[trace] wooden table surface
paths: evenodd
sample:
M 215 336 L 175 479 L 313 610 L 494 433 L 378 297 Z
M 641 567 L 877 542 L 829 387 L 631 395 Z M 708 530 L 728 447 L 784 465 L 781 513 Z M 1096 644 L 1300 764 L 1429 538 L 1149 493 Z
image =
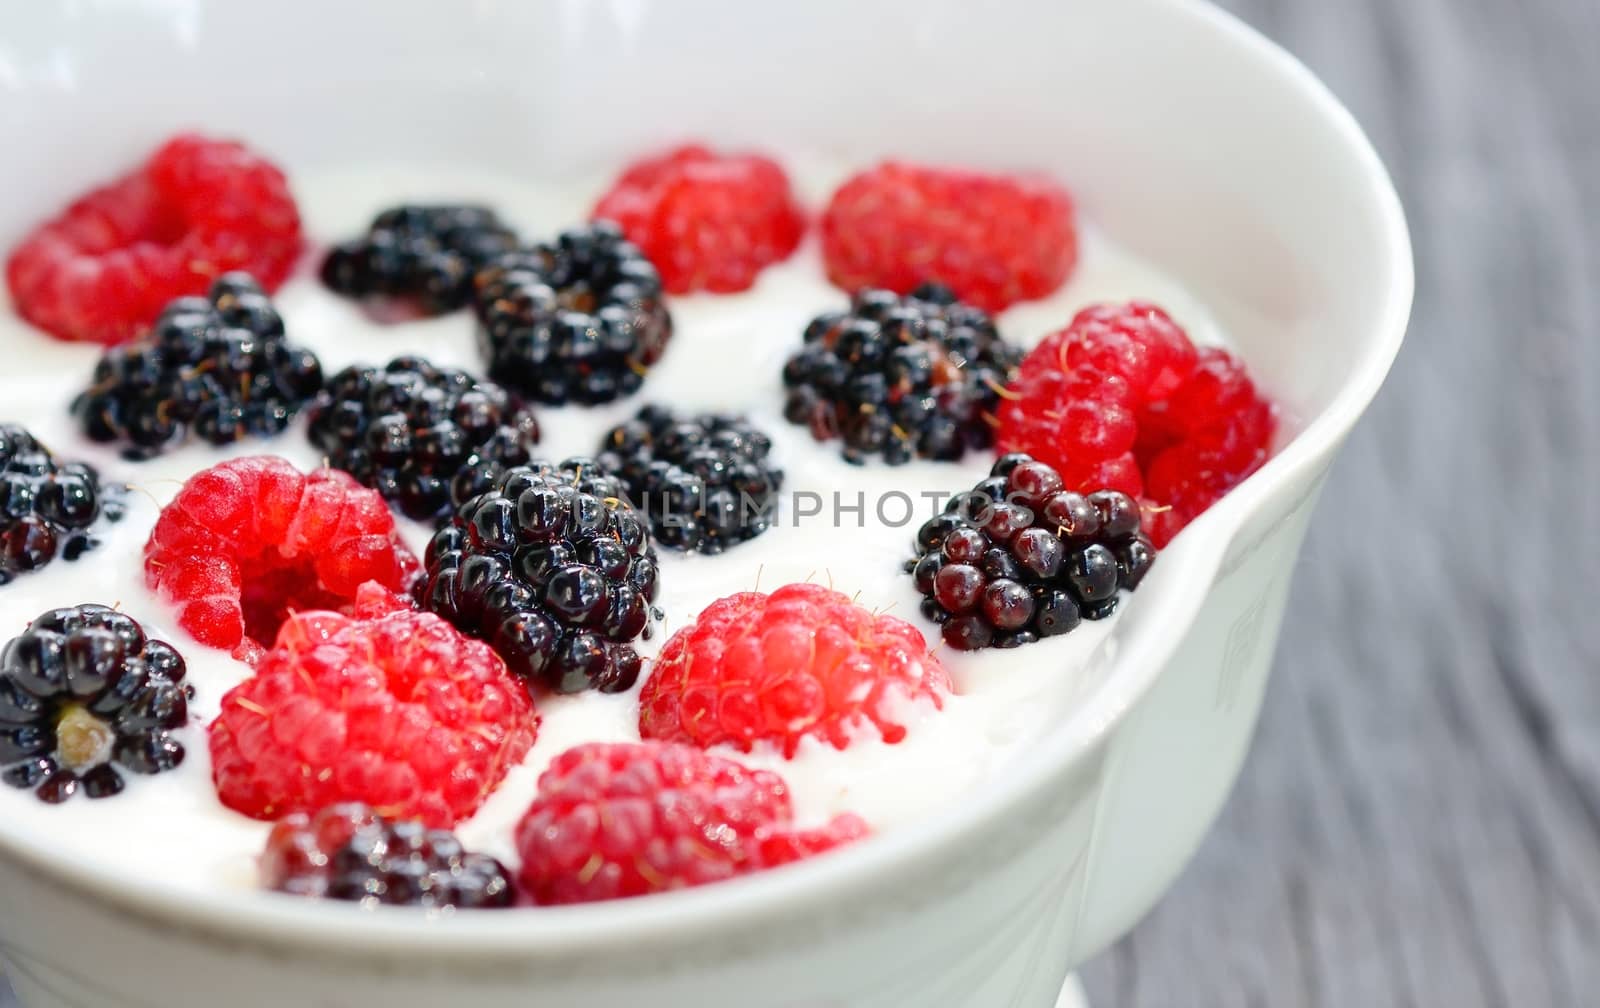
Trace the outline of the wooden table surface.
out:
M 1600 623 L 1585 592 L 1600 588 L 1600 460 L 1600 53 L 1600 1 L 1577 0 L 1229 0 L 1224 4 L 1302 57 L 1357 113 L 1395 174 L 1417 243 L 1418 293 L 1411 335 L 1391 378 L 1330 479 L 1301 563 L 1257 742 L 1232 801 L 1199 856 L 1169 897 L 1133 934 L 1087 969 L 1086 982 L 1096 1008 L 1391 1008 L 1600 1006 Z

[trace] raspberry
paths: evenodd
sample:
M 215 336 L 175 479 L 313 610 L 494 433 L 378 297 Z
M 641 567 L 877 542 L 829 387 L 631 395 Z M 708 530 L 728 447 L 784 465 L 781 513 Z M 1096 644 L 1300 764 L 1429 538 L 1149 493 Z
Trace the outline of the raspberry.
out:
M 1058 471 L 1025 455 L 1003 456 L 971 493 L 954 497 L 943 512 L 923 525 L 916 536 L 916 555 L 905 565 L 924 597 L 923 615 L 941 625 L 945 642 L 960 650 L 1016 646 L 1071 631 L 1084 619 L 1103 619 L 1116 610 L 1119 590 L 1134 590 L 1155 561 L 1155 548 L 1141 530 L 1141 508 L 1130 496 L 1111 489 L 1084 495 L 1069 489 Z
M 41 569 L 59 556 L 72 562 L 99 544 L 94 534 L 99 523 L 119 521 L 124 513 L 124 486 L 102 484 L 95 470 L 82 463 L 61 463 L 25 429 L 14 424 L 0 424 L 0 586 L 9 583 L 16 575 Z
M 829 280 L 848 292 L 875 286 L 906 294 L 926 280 L 936 280 L 950 287 L 963 300 L 995 313 L 1019 300 L 1043 297 L 1060 287 L 1078 258 L 1073 202 L 1065 190 L 1049 181 L 920 166 L 890 161 L 851 177 L 835 192 L 821 220 L 822 248 Z
M 183 658 L 166 642 L 148 639 L 139 623 L 103 605 L 87 604 L 48 611 L 31 622 L 26 632 L 7 643 L 0 661 L 0 765 L 7 766 L 0 779 L 17 788 L 33 788 L 40 799 L 53 804 L 65 801 L 81 788 L 92 799 L 119 794 L 125 786 L 119 768 L 142 774 L 157 774 L 178 766 L 186 752 L 171 733 L 187 724 L 191 688 L 183 684 L 187 669 Z
M 770 528 L 783 473 L 769 464 L 770 437 L 742 418 L 711 414 L 681 419 L 662 406 L 646 406 L 630 421 L 611 429 L 596 460 L 603 469 L 624 481 L 629 497 L 649 519 L 656 542 L 671 548 L 713 555 L 756 536 Z
M 125 443 L 124 458 L 148 460 L 194 437 L 214 445 L 231 444 L 248 436 L 266 438 L 281 434 L 323 381 L 320 364 L 314 353 L 288 344 L 282 319 L 253 276 L 233 272 L 215 280 L 207 297 L 182 297 L 166 305 L 150 333 L 130 343 L 108 349 L 94 370 L 92 385 L 74 401 L 72 409 L 90 440 Z
M 787 177 L 773 160 L 755 155 L 717 155 L 704 147 L 691 145 L 632 165 L 595 206 L 592 217 L 613 220 L 659 269 L 665 290 L 680 294 L 702 289 L 725 294 L 749 289 L 763 268 L 786 258 L 797 248 L 805 226 L 803 214 L 792 194 Z
M 1003 386 L 1011 379 L 1022 352 L 1001 338 L 987 312 L 956 301 L 950 289 L 932 283 L 920 285 L 906 298 L 878 288 L 857 292 L 849 312 L 825 314 L 814 319 L 804 333 L 804 344 L 785 364 L 783 377 L 786 388 L 785 416 L 791 423 L 807 426 L 816 440 L 841 439 L 845 460 L 862 465 L 873 454 L 892 466 L 915 459 L 959 460 L 969 448 L 987 449 L 992 441 L 992 420 Z
M 813 584 L 789 584 L 769 594 L 742 592 L 714 602 L 665 644 L 641 693 L 640 732 L 647 739 L 691 743 L 704 748 L 724 743 L 749 752 L 757 742 L 769 744 L 792 758 L 802 738 L 810 735 L 844 750 L 860 729 L 870 727 L 888 743 L 900 742 L 908 731 L 900 719 L 906 702 L 925 700 L 940 708 L 951 689 L 949 677 L 916 628 L 894 617 L 874 614 L 838 592 Z
M 488 376 L 515 394 L 550 405 L 604 403 L 638 391 L 650 367 L 658 361 L 672 334 L 672 319 L 662 298 L 662 284 L 656 268 L 610 221 L 600 221 L 562 233 L 557 240 L 500 257 L 475 276 L 473 306 L 481 324 L 479 343 L 488 364 Z
M 514 904 L 515 894 L 507 868 L 490 856 L 468 852 L 448 830 L 428 829 L 417 822 L 388 820 L 364 804 L 351 802 L 330 806 L 315 814 L 293 813 L 276 823 L 267 840 L 260 866 L 263 887 L 299 896 L 359 902 L 365 906 L 396 905 L 441 909 L 503 908 Z
M 539 719 L 526 692 L 485 644 L 466 638 L 433 614 L 399 610 L 365 620 L 314 610 L 289 617 L 249 678 L 228 692 L 208 733 L 214 782 L 222 804 L 258 820 L 314 812 L 338 802 L 361 801 L 385 817 L 416 819 L 431 827 L 447 827 L 472 814 L 532 745 Z
M 232 270 L 249 270 L 271 291 L 286 278 L 301 248 L 300 219 L 283 175 L 275 166 L 238 144 L 184 133 L 165 143 L 138 170 L 87 194 L 30 234 L 11 253 L 6 264 L 7 282 L 21 316 L 60 339 L 117 344 L 133 337 L 149 326 L 166 304 L 177 297 L 203 294 L 214 279 Z
M 335 609 L 353 602 L 362 583 L 372 581 L 391 591 L 406 589 L 417 563 L 399 540 L 393 520 L 380 495 L 357 484 L 348 474 L 326 468 L 304 475 L 280 457 L 258 456 L 225 461 L 190 478 L 159 517 L 144 550 L 146 582 L 163 600 L 178 607 L 178 623 L 201 643 L 233 651 L 236 658 L 253 662 L 276 635 L 287 614 L 297 610 Z
M 519 881 L 525 894 L 540 904 L 578 903 L 634 896 L 709 883 L 781 865 L 825 851 L 865 836 L 869 829 L 856 815 L 842 814 L 816 830 L 795 829 L 789 789 L 781 777 L 679 744 L 579 744 L 557 756 L 540 780 L 538 794 L 516 830 L 516 843 L 522 862 Z
M 469 205 L 407 205 L 386 209 L 374 219 L 366 235 L 334 247 L 324 259 L 320 272 L 324 284 L 337 293 L 357 299 L 392 299 L 419 315 L 439 315 L 464 307 L 471 298 L 473 274 L 496 256 L 517 248 L 517 235 L 489 208 Z
M 1058 469 L 1069 489 L 1084 491 L 1109 488 L 1142 498 L 1149 538 L 1159 547 L 1266 460 L 1276 423 L 1276 408 L 1258 393 L 1243 363 L 1221 348 L 1195 348 L 1184 331 L 1161 308 L 1143 301 L 1120 305 L 1098 305 L 1082 310 L 1067 327 L 1048 336 L 1024 359 L 999 411 L 996 441 L 1001 451 L 1025 453 Z

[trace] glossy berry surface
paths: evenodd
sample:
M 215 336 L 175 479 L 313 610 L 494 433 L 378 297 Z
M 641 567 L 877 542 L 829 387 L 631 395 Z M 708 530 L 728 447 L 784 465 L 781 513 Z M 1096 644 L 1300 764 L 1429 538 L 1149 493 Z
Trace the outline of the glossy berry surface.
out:
M 423 315 L 443 314 L 465 307 L 471 298 L 473 275 L 493 258 L 517 248 L 518 238 L 491 208 L 475 205 L 403 204 L 379 212 L 364 235 L 332 247 L 323 260 L 320 271 L 324 284 L 337 293 L 354 299 L 387 299 Z
M 538 441 L 539 429 L 531 411 L 521 407 L 500 386 L 475 379 L 464 371 L 436 367 L 420 357 L 400 357 L 381 368 L 352 366 L 333 376 L 308 409 L 308 436 L 332 466 L 349 472 L 364 485 L 377 489 L 390 504 L 409 518 L 437 525 L 452 514 L 451 485 L 460 473 L 494 466 L 509 467 L 530 462 L 529 448 Z
M 594 459 L 573 458 L 556 465 L 541 460 L 529 466 L 479 472 L 461 481 L 456 517 L 432 538 L 425 557 L 426 572 L 416 588 L 421 606 L 448 619 L 463 632 L 489 642 L 515 674 L 559 692 L 621 692 L 634 686 L 642 663 L 631 642 L 652 635 L 658 570 L 646 519 L 629 504 L 620 480 L 604 474 Z
M 1017 301 L 1042 297 L 1062 286 L 1076 262 L 1078 242 L 1073 201 L 1063 188 L 1043 179 L 937 168 L 890 161 L 852 176 L 834 193 L 821 219 L 822 252 L 830 281 L 848 293 L 872 286 L 907 294 L 928 279 L 947 285 L 962 300 L 996 313 Z
M 250 456 L 221 463 L 192 476 L 160 514 L 144 549 L 145 581 L 163 602 L 175 607 L 179 625 L 203 644 L 231 651 L 239 659 L 254 662 L 277 635 L 279 627 L 291 612 L 347 607 L 355 600 L 358 589 L 369 580 L 394 593 L 408 588 L 417 564 L 400 540 L 391 514 L 380 496 L 340 470 L 322 469 L 306 474 L 275 456 Z
M 715 882 L 790 863 L 865 837 L 867 825 L 854 815 L 844 814 L 815 829 L 796 829 L 789 789 L 782 777 L 680 744 L 590 744 L 576 746 L 558 755 L 540 779 L 538 793 L 516 830 L 516 845 L 522 862 L 518 879 L 524 894 L 538 904 L 568 904 L 637 896 Z
M 273 820 L 292 813 L 311 813 L 340 802 L 359 801 L 387 817 L 417 820 L 431 827 L 449 827 L 473 813 L 535 741 L 538 719 L 526 691 L 491 650 L 431 614 L 398 609 L 361 619 L 330 612 L 300 612 L 288 619 L 250 677 L 228 692 L 208 732 L 214 783 L 221 803 L 252 818 Z
M 102 484 L 95 470 L 86 464 L 60 462 L 25 429 L 15 424 L 0 424 L 0 586 L 9 583 L 18 575 L 38 570 L 58 558 L 74 561 L 99 544 L 94 534 L 102 523 L 119 520 L 124 514 L 124 488 Z
M 675 633 L 662 649 L 641 692 L 640 731 L 644 738 L 706 746 L 729 745 L 747 752 L 759 742 L 792 757 L 807 735 L 842 750 L 863 732 L 894 744 L 906 737 L 905 710 L 920 701 L 938 709 L 951 689 L 949 677 L 937 658 L 930 654 L 921 632 L 905 621 L 865 609 L 841 593 L 813 584 L 789 584 L 769 594 L 745 592 L 714 601 L 691 624 Z
M 970 492 L 953 498 L 942 513 L 924 524 L 916 535 L 914 556 L 905 566 L 924 598 L 923 615 L 940 624 L 945 642 L 958 650 L 1012 647 L 1071 631 L 1084 619 L 1103 619 L 1116 611 L 1119 591 L 1135 589 L 1155 560 L 1156 550 L 1142 528 L 1141 509 L 1134 499 L 1118 490 L 1101 490 L 1084 495 L 1069 488 L 1059 471 L 1024 454 L 1002 456 L 986 479 Z
M 249 438 L 268 438 L 281 434 L 323 383 L 317 356 L 288 342 L 283 321 L 260 285 L 247 273 L 230 273 L 216 279 L 206 297 L 183 297 L 168 303 L 149 333 L 133 342 L 108 349 L 95 368 L 90 386 L 75 399 L 72 409 L 85 435 L 96 442 L 123 444 L 125 458 L 144 461 L 193 440 L 221 446 Z
M 1023 353 L 999 336 L 987 312 L 955 300 L 948 289 L 927 283 L 905 298 L 877 288 L 858 292 L 848 312 L 822 314 L 806 328 L 803 347 L 786 361 L 782 377 L 787 390 L 784 412 L 789 422 L 808 427 L 818 441 L 840 439 L 845 460 L 861 464 L 874 456 L 893 466 L 916 459 L 958 460 L 970 449 L 986 449 L 992 442 L 992 424 L 1003 386 L 1010 380 Z
M 94 799 L 118 794 L 126 787 L 122 773 L 157 774 L 180 765 L 186 752 L 172 734 L 187 723 L 191 689 L 184 684 L 186 662 L 168 643 L 148 638 L 136 620 L 102 605 L 86 604 L 47 611 L 31 622 L 24 633 L 8 642 L 0 658 L 0 780 L 14 787 L 31 788 L 43 802 L 61 803 L 80 791 Z
M 633 164 L 595 205 L 592 217 L 614 221 L 659 269 L 664 289 L 676 295 L 701 290 L 724 294 L 748 289 L 764 267 L 787 258 L 798 246 L 806 222 L 782 168 L 769 158 L 750 154 L 719 155 L 700 145 L 689 145 Z
M 1276 426 L 1276 409 L 1254 386 L 1242 361 L 1218 347 L 1198 348 L 1162 308 L 1143 302 L 1086 307 L 1063 329 L 1047 336 L 1024 360 L 1000 410 L 996 441 L 1002 451 L 1027 453 L 1057 468 L 1071 490 L 1110 488 L 1141 498 L 1151 539 L 1159 546 L 1267 460 Z
M 262 887 L 302 897 L 349 901 L 369 905 L 413 906 L 433 910 L 499 909 L 515 905 L 515 890 L 507 868 L 491 856 L 467 851 L 451 831 L 426 827 L 417 821 L 386 818 L 365 804 L 347 801 L 324 808 L 314 815 L 296 812 L 279 820 L 271 830 L 259 863 Z
M 659 359 L 672 334 L 672 322 L 662 297 L 662 281 L 654 265 L 609 221 L 601 221 L 562 233 L 556 241 L 502 256 L 478 273 L 474 283 L 474 307 L 480 323 L 480 344 L 491 378 L 515 394 L 550 405 L 603 403 L 637 392 L 649 368 Z
M 58 338 L 116 344 L 141 335 L 172 299 L 203 294 L 217 278 L 231 271 L 251 271 L 270 292 L 286 279 L 301 249 L 300 217 L 281 170 L 240 144 L 184 134 L 169 140 L 138 169 L 85 195 L 25 237 L 6 259 L 6 279 L 17 310 L 24 318 Z
M 646 516 L 659 545 L 692 552 L 717 553 L 761 534 L 772 525 L 783 473 L 767 462 L 772 440 L 744 418 L 711 414 L 680 418 L 663 406 L 646 406 L 633 418 L 608 432 L 596 460 L 603 470 L 621 479 L 631 501 Z

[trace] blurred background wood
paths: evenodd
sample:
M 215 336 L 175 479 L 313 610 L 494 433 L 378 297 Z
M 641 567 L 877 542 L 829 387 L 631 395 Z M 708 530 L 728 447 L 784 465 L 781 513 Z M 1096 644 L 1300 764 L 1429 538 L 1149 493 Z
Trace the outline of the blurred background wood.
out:
M 1300 568 L 1258 740 L 1234 797 L 1195 863 L 1156 912 L 1085 974 L 1095 1008 L 1401 1008 L 1538 1008 L 1600 1005 L 1600 625 L 1589 595 L 1600 587 L 1600 225 L 1600 2 L 1575 0 L 1224 0 L 1225 5 L 1303 58 L 1355 111 L 1395 174 L 1417 242 L 1418 297 L 1410 339 L 1385 390 L 1354 437 L 1328 486 Z

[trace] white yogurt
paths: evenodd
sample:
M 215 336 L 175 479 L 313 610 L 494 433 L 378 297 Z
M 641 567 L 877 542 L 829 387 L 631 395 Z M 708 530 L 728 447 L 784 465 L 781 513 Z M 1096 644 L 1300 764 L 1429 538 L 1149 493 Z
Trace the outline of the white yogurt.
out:
M 709 602 L 730 593 L 811 579 L 856 595 L 863 605 L 908 619 L 938 643 L 937 629 L 917 616 L 919 597 L 901 569 L 915 529 L 944 499 L 986 477 L 990 458 L 973 454 L 965 462 L 856 467 L 781 418 L 781 366 L 809 319 L 846 301 L 824 278 L 816 248 L 809 242 L 790 261 L 766 271 L 751 292 L 672 298 L 675 336 L 638 397 L 599 408 L 542 408 L 543 454 L 553 459 L 594 452 L 604 431 L 652 400 L 684 410 L 713 409 L 742 411 L 773 437 L 773 459 L 787 474 L 776 527 L 715 558 L 662 551 L 660 585 L 666 625 L 639 649 L 647 657 Z M 182 887 L 254 886 L 253 860 L 269 827 L 223 808 L 212 789 L 204 732 L 226 690 L 249 674 L 247 667 L 188 638 L 142 583 L 141 549 L 157 512 L 188 476 L 229 456 L 276 453 L 309 470 L 321 461 L 298 423 L 279 439 L 220 450 L 196 444 L 140 465 L 84 440 L 67 411 L 70 400 L 86 383 L 100 348 L 56 342 L 0 309 L 0 349 L 7 362 L 0 419 L 23 423 L 60 457 L 97 463 L 105 479 L 134 485 L 129 515 L 105 534 L 102 546 L 75 563 L 59 561 L 0 590 L 0 639 L 10 638 L 46 609 L 94 601 L 118 607 L 182 651 L 197 693 L 191 725 L 179 733 L 189 756 L 177 770 L 151 778 L 132 776 L 122 797 L 45 806 L 26 791 L 0 787 L 0 824 L 68 852 Z M 801 821 L 815 823 L 848 809 L 881 830 L 899 828 L 994 776 L 1059 721 L 1108 655 L 1107 634 L 1116 617 L 1018 650 L 962 654 L 938 648 L 958 687 L 942 711 L 914 710 L 908 737 L 896 746 L 862 737 L 844 751 L 808 741 L 792 760 L 762 751 L 737 758 L 779 771 L 792 787 Z M 481 200 L 496 207 L 527 236 L 544 236 L 581 220 L 605 181 L 549 187 L 473 171 L 414 173 L 384 166 L 294 178 L 310 240 L 318 245 L 358 233 L 379 209 L 399 202 Z M 379 364 L 407 352 L 482 373 L 470 313 L 383 326 L 321 287 L 309 262 L 276 298 L 292 340 L 317 352 L 328 374 L 351 363 Z M 590 694 L 541 700 L 543 723 L 534 750 L 459 833 L 468 844 L 512 860 L 512 830 L 536 788 L 537 776 L 555 755 L 580 741 L 637 741 L 637 690 L 618 696 Z M 1030 346 L 1087 303 L 1138 297 L 1162 303 L 1198 342 L 1220 341 L 1203 308 L 1174 283 L 1085 227 L 1079 265 L 1070 284 L 1049 299 L 1011 309 L 998 320 L 1008 338 Z M 790 159 L 807 205 L 819 206 L 844 170 Z M 403 522 L 405 537 L 420 555 L 428 536 L 422 527 Z

